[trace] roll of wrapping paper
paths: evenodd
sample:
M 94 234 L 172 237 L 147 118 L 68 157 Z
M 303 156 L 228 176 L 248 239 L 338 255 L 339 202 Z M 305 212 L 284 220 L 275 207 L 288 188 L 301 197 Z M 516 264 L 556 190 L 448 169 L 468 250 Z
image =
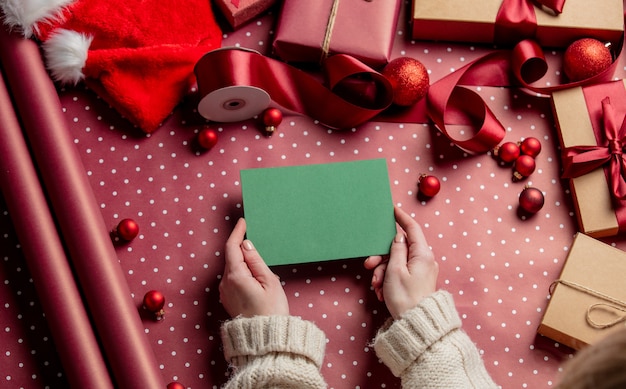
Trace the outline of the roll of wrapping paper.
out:
M 0 39 L 0 59 L 7 78 L 12 96 L 30 145 L 56 220 L 83 293 L 106 359 L 111 369 L 116 386 L 122 388 L 165 388 L 154 353 L 149 344 L 136 306 L 131 299 L 131 293 L 120 265 L 107 228 L 103 219 L 80 157 L 68 130 L 56 90 L 45 69 L 37 44 L 1 28 Z
M 0 173 L 0 186 L 11 215 L 15 229 L 22 246 L 23 253 L 46 317 L 60 359 L 65 370 L 68 381 L 72 388 L 83 388 L 106 389 L 114 387 L 90 322 L 47 202 L 15 112 L 4 78 L 0 75 Z

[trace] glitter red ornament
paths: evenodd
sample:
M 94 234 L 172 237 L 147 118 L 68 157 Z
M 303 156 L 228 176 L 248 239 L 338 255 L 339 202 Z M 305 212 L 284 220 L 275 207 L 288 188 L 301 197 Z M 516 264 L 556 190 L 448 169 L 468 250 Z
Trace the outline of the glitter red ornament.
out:
M 165 299 L 164 295 L 160 292 L 156 290 L 150 290 L 144 295 L 143 302 L 143 308 L 152 313 L 156 315 L 157 319 L 159 319 L 165 314 L 164 307 L 165 303 Z
M 184 385 L 178 382 L 172 382 L 167 385 L 166 389 L 185 389 Z
M 530 214 L 534 214 L 541 210 L 543 206 L 545 201 L 543 193 L 539 189 L 532 187 L 527 187 L 520 193 L 519 200 L 519 205 L 521 209 Z
M 536 167 L 535 159 L 528 155 L 522 155 L 515 160 L 513 176 L 514 180 L 521 180 L 526 177 L 529 177 L 534 171 Z
M 282 112 L 276 108 L 268 108 L 263 111 L 262 116 L 262 120 L 265 127 L 266 133 L 271 136 L 275 131 L 280 123 L 282 122 L 283 116 Z
M 392 86 L 393 94 L 393 103 L 400 106 L 410 106 L 414 104 L 426 95 L 429 87 L 429 76 L 426 67 L 419 61 L 413 58 L 407 57 L 400 57 L 390 61 L 383 69 L 381 73 L 388 79 Z
M 599 74 L 610 66 L 612 62 L 612 55 L 610 50 L 604 43 L 592 38 L 583 38 L 574 42 L 566 49 L 563 59 L 563 65 L 565 74 L 571 82 L 581 81 Z
M 436 195 L 440 191 L 441 185 L 439 180 L 436 176 L 430 175 L 422 174 L 418 180 L 418 188 L 421 194 L 428 197 L 432 197 Z
M 497 156 L 502 162 L 507 163 L 511 163 L 515 161 L 520 155 L 520 149 L 519 145 L 513 142 L 506 142 L 501 145 L 496 147 L 493 151 L 495 156 Z
M 134 239 L 139 233 L 139 227 L 137 223 L 132 219 L 127 218 L 120 221 L 116 228 L 115 232 L 117 236 L 121 239 L 125 241 L 130 241 Z
M 209 128 L 205 128 L 199 132 L 197 138 L 198 144 L 204 149 L 209 150 L 217 144 L 218 138 L 217 132 Z
M 520 149 L 521 153 L 535 158 L 540 154 L 542 147 L 540 141 L 536 138 L 532 137 L 528 137 L 523 140 L 520 144 Z

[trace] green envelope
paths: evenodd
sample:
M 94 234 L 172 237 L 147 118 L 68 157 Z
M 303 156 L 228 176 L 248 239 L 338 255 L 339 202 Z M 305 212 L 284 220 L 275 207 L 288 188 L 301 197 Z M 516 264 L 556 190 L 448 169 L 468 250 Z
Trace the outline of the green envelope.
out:
M 362 257 L 389 253 L 390 245 L 396 233 L 396 227 L 387 167 L 385 159 L 368 160 L 285 167 L 262 168 L 241 170 L 241 179 L 244 213 L 247 224 L 247 238 L 251 240 L 268 265 L 282 265 Z

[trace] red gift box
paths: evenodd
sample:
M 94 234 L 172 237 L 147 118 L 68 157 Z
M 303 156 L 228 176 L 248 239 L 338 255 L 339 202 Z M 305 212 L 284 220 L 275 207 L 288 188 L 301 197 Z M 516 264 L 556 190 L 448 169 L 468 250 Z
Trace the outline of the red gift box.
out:
M 514 20 L 519 17 L 520 10 L 525 10 L 525 3 L 531 0 L 483 0 L 479 1 L 453 0 L 432 1 L 428 0 L 413 0 L 412 9 L 412 35 L 413 39 L 476 43 L 492 43 L 513 44 L 525 38 L 535 38 L 542 46 L 563 48 L 569 46 L 573 41 L 584 37 L 595 38 L 603 42 L 610 42 L 615 45 L 619 45 L 623 32 L 623 0 L 597 0 L 592 3 L 586 0 L 566 0 L 561 14 L 533 5 L 529 9 L 529 17 L 535 19 Z M 511 17 L 514 21 L 510 22 L 512 29 L 500 28 L 506 24 L 500 12 L 501 8 L 505 10 L 514 10 Z M 521 29 L 530 29 L 522 33 Z M 531 25 L 524 25 L 527 20 Z
M 276 3 L 276 0 L 217 0 L 216 3 L 222 13 L 233 29 L 236 29 L 263 13 Z
M 626 200 L 623 193 L 626 189 L 626 180 L 621 174 L 621 164 L 624 163 L 621 151 L 626 143 L 626 138 L 622 139 L 626 130 L 623 124 L 626 113 L 626 81 L 622 80 L 583 87 L 575 87 L 553 93 L 552 98 L 553 109 L 563 155 L 563 178 L 570 178 L 570 186 L 580 230 L 585 233 L 597 238 L 615 235 L 626 230 Z M 619 148 L 620 153 L 614 153 L 614 148 Z
M 278 18 L 273 46 L 274 54 L 281 59 L 288 62 L 318 63 L 333 54 L 348 54 L 373 67 L 383 66 L 389 62 L 401 4 L 400 0 L 370 1 L 363 0 L 349 1 L 328 0 L 306 1 L 285 0 Z

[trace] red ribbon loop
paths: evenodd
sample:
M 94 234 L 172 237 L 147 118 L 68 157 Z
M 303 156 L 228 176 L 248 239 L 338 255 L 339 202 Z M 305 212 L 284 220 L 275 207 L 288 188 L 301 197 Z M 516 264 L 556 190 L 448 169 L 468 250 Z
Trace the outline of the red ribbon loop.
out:
M 618 200 L 626 200 L 626 159 L 624 155 L 624 148 L 626 144 L 626 115 L 620 118 L 616 114 L 609 97 L 605 97 L 602 101 L 603 123 L 603 134 L 605 138 L 600 146 L 572 146 L 563 150 L 563 178 L 572 178 L 581 176 L 608 164 L 608 179 L 613 197 Z M 621 126 L 617 125 L 621 118 Z

